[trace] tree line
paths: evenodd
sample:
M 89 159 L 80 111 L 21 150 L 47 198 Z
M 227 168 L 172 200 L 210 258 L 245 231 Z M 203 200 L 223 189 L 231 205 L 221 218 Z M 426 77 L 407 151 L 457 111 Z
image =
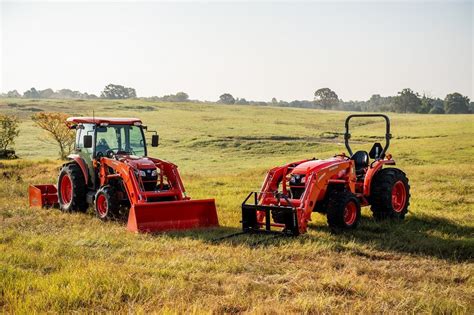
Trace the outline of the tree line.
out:
M 226 104 L 259 105 L 266 105 L 288 107 L 295 107 L 339 110 L 346 111 L 375 112 L 419 113 L 442 114 L 463 114 L 474 113 L 474 102 L 470 102 L 468 97 L 456 92 L 448 94 L 444 99 L 430 97 L 426 95 L 420 95 L 407 87 L 394 96 L 382 96 L 378 94 L 372 95 L 370 99 L 366 101 L 342 101 L 335 92 L 329 88 L 320 88 L 314 92 L 314 100 L 296 100 L 289 102 L 275 99 L 274 97 L 270 102 L 261 102 L 247 101 L 244 99 L 235 98 L 229 93 L 225 93 L 220 96 L 218 103 Z
M 368 101 L 345 101 L 339 98 L 336 92 L 328 88 L 320 88 L 314 92 L 314 100 L 296 100 L 289 102 L 274 98 L 269 102 L 247 100 L 243 98 L 235 97 L 229 93 L 222 93 L 216 103 L 225 104 L 294 107 L 341 110 L 346 111 L 379 112 L 418 113 L 443 114 L 474 113 L 474 102 L 470 102 L 468 97 L 456 92 L 448 94 L 444 99 L 421 95 L 409 88 L 405 88 L 394 96 L 382 96 L 378 94 L 372 95 Z M 68 89 L 63 89 L 55 91 L 49 88 L 44 90 L 38 90 L 33 87 L 21 94 L 16 90 L 1 94 L 0 97 L 11 98 L 47 99 L 138 99 L 150 101 L 173 102 L 201 102 L 197 100 L 190 100 L 189 95 L 184 92 L 162 96 L 138 97 L 134 88 L 116 84 L 107 84 L 99 96 Z

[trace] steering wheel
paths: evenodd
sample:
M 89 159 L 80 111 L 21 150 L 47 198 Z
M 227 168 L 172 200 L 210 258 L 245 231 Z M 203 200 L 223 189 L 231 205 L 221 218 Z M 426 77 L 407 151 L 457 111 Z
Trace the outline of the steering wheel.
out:
M 106 151 L 105 154 L 108 158 L 113 158 L 115 154 L 113 150 L 110 149 Z

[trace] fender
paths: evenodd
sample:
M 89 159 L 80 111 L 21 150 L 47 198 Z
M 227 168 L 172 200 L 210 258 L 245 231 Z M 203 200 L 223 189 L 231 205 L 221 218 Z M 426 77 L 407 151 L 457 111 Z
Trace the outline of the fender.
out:
M 370 196 L 371 182 L 376 173 L 385 165 L 394 165 L 396 164 L 394 160 L 393 159 L 389 159 L 387 160 L 382 160 L 374 161 L 367 171 L 364 181 L 363 186 L 363 194 L 366 198 Z
M 67 156 L 67 158 L 77 163 L 81 169 L 85 179 L 85 184 L 88 185 L 89 179 L 88 169 L 86 164 L 84 160 L 77 154 L 71 154 Z M 72 162 L 67 162 L 69 163 L 65 163 L 64 165 L 70 164 Z

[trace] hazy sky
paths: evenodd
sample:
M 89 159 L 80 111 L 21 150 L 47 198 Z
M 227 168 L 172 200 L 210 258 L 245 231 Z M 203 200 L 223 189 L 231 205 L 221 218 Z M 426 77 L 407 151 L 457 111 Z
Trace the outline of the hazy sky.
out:
M 248 99 L 269 101 L 272 97 L 285 100 L 312 99 L 314 91 L 321 87 L 330 87 L 344 100 L 369 98 L 372 94 L 393 95 L 407 86 L 418 92 L 444 98 L 447 93 L 456 91 L 473 98 L 473 22 L 474 8 L 473 1 L 457 2 L 406 2 L 370 2 L 299 2 L 260 3 L 240 2 L 231 3 L 205 2 L 143 2 L 139 3 L 121 2 L 37 2 L 31 3 L 1 2 L 1 69 L 0 92 L 16 89 L 22 92 L 31 87 L 60 89 L 67 88 L 98 94 L 106 84 L 113 83 L 135 87 L 139 96 L 161 95 L 184 91 L 192 98 L 215 101 L 224 91 Z

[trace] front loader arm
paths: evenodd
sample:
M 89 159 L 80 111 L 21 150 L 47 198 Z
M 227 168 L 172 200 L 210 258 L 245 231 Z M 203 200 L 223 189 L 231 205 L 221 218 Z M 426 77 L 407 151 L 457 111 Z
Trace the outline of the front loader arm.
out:
M 161 176 L 166 175 L 171 186 L 180 191 L 180 199 L 190 199 L 186 197 L 184 185 L 179 174 L 177 165 L 167 161 L 155 158 L 148 158 L 154 162 L 156 166 L 160 171 Z
M 310 160 L 302 160 L 295 162 L 282 166 L 273 168 L 268 172 L 258 195 L 259 203 L 264 203 L 267 198 L 273 198 L 274 194 L 278 191 L 279 184 L 283 181 L 282 186 L 283 184 L 283 189 L 282 193 L 287 195 L 286 183 L 285 178 L 288 172 L 288 170 L 293 168 L 300 164 Z
M 299 216 L 299 227 L 307 227 L 307 222 L 311 220 L 311 215 L 315 205 L 318 200 L 322 200 L 325 196 L 328 186 L 333 183 L 342 184 L 348 187 L 349 190 L 354 191 L 356 177 L 353 171 L 353 161 L 343 161 L 337 164 L 328 166 L 324 169 L 318 170 L 317 174 L 314 172 L 309 171 L 309 176 L 307 181 L 305 191 L 301 197 L 301 206 L 298 210 L 300 211 Z M 341 179 L 342 172 L 344 175 Z
M 100 167 L 99 174 L 100 186 L 106 185 L 110 179 L 118 178 L 122 179 L 124 186 L 131 204 L 135 204 L 141 200 L 141 196 L 138 181 L 134 173 L 134 168 L 120 161 L 113 159 L 102 157 L 100 160 Z M 109 168 L 113 169 L 115 173 L 109 174 Z

